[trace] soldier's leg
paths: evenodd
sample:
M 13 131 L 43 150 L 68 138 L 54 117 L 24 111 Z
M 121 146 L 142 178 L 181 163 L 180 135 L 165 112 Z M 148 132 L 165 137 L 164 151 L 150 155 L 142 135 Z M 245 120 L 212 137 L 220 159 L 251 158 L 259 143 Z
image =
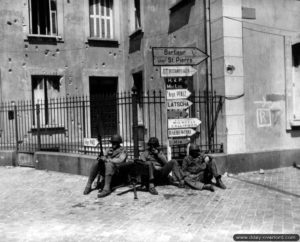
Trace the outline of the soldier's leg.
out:
M 142 162 L 136 161 L 136 173 L 139 173 L 136 175 L 141 175 L 144 182 L 146 182 L 146 187 L 150 193 L 150 194 L 154 195 L 158 195 L 158 193 L 156 189 L 155 190 L 154 179 L 154 167 L 152 162 L 150 161 Z
M 224 189 L 226 189 L 226 187 L 223 182 L 222 183 L 220 172 L 219 174 L 217 166 L 215 160 L 215 159 L 212 158 L 208 163 L 208 168 L 209 172 L 216 180 L 216 185 L 221 188 Z
M 178 187 L 180 188 L 184 188 L 184 175 L 177 161 L 176 160 L 172 160 L 169 162 L 173 162 L 173 166 L 172 171 L 174 176 L 177 180 L 178 182 L 179 180 L 179 184 Z
M 100 166 L 100 160 L 99 162 L 95 162 L 91 167 L 89 177 L 85 188 L 83 194 L 85 195 L 89 194 L 92 190 L 92 184 L 95 179 L 97 176 L 99 172 Z
M 110 194 L 111 192 L 111 183 L 112 177 L 115 173 L 116 169 L 115 164 L 111 162 L 106 162 L 105 165 L 105 179 L 104 177 L 105 182 L 103 190 L 99 193 L 98 194 L 98 198 L 104 197 Z
M 200 178 L 195 178 L 185 177 L 184 181 L 192 188 L 198 190 L 209 190 L 213 192 L 214 192 L 214 189 L 212 185 L 210 184 L 205 184 L 200 180 L 198 179 Z

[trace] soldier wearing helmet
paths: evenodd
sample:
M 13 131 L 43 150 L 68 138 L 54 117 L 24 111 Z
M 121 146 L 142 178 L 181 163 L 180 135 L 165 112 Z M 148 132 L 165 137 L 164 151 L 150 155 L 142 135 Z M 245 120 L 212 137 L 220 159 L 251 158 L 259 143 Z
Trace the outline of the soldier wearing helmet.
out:
M 201 153 L 199 145 L 191 144 L 189 150 L 189 155 L 184 158 L 182 165 L 182 170 L 184 173 L 185 178 L 184 179 L 187 184 L 191 187 L 198 190 L 206 189 L 207 190 L 214 191 L 214 187 L 211 185 L 211 181 L 214 176 L 216 182 L 216 186 L 226 190 L 226 187 L 221 180 L 221 176 L 218 171 L 215 160 L 210 156 L 206 154 Z
M 100 170 L 100 174 L 104 177 L 104 187 L 102 191 L 99 191 L 98 196 L 99 198 L 107 196 L 111 193 L 111 184 L 112 176 L 118 172 L 118 171 L 125 170 L 126 166 L 127 152 L 125 148 L 121 146 L 122 140 L 122 136 L 116 134 L 111 137 L 110 141 L 111 143 L 111 147 L 105 151 L 103 156 L 97 158 L 98 162 L 91 167 L 89 178 L 84 191 L 84 195 L 89 194 L 92 190 L 92 184 Z M 128 166 L 130 165 L 128 162 Z
M 172 171 L 175 177 L 179 182 L 179 187 L 184 187 L 184 182 L 183 177 L 178 164 L 176 160 L 172 160 L 168 162 L 162 151 L 161 151 L 159 147 L 160 147 L 158 139 L 155 137 L 151 137 L 148 142 L 148 146 L 147 150 L 140 155 L 141 160 L 147 164 L 150 164 L 153 168 L 149 178 L 149 192 L 154 195 L 157 195 L 158 193 L 154 185 L 156 183 L 162 183 L 167 181 L 169 173 Z

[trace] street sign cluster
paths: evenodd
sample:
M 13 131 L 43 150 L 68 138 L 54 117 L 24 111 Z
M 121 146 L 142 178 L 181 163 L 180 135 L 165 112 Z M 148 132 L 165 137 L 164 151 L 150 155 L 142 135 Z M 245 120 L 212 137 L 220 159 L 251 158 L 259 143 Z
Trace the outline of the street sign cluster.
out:
M 198 127 L 202 122 L 198 119 L 189 117 L 189 113 L 187 109 L 192 106 L 193 103 L 186 99 L 192 94 L 187 88 L 178 88 L 179 86 L 183 86 L 185 83 L 183 78 L 192 76 L 198 71 L 191 66 L 199 64 L 208 57 L 205 53 L 198 49 L 193 47 L 153 47 L 153 66 L 161 66 L 161 77 L 166 78 L 166 88 L 167 86 L 166 94 L 168 118 L 168 136 L 170 138 L 170 145 L 177 145 L 189 143 L 189 137 L 197 132 L 193 129 Z

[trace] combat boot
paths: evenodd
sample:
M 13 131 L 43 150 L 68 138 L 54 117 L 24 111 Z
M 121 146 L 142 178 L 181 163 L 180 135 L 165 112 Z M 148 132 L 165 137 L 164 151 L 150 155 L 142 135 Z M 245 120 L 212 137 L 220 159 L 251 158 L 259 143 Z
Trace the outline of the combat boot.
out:
M 87 184 L 85 188 L 83 193 L 84 195 L 88 195 L 92 190 L 91 185 Z
M 158 195 L 158 193 L 156 189 L 153 185 L 150 185 L 148 190 L 150 194 L 154 195 Z
M 207 184 L 203 185 L 202 189 L 206 190 L 210 190 L 212 192 L 216 191 L 214 189 L 214 187 L 210 184 Z
M 226 187 L 224 183 L 222 182 L 221 177 L 220 177 L 216 179 L 216 186 L 217 186 L 222 189 L 226 189 Z
M 98 193 L 97 197 L 100 198 L 110 195 L 111 191 L 107 190 L 102 190 L 102 191 Z

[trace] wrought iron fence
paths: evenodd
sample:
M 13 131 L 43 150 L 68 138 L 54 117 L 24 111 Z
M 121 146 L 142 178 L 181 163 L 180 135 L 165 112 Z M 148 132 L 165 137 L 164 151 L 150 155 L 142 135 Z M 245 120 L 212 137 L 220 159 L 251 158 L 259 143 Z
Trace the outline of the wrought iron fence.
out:
M 167 128 L 167 111 L 165 93 L 161 91 L 149 91 L 145 93 L 135 93 L 127 92 L 97 96 L 79 96 L 48 99 L 49 100 L 6 102 L 0 103 L 0 149 L 14 149 L 20 152 L 51 151 L 73 153 L 92 154 L 100 152 L 100 147 L 85 146 L 84 138 L 101 138 L 104 148 L 109 146 L 109 139 L 112 134 L 119 133 L 123 138 L 123 144 L 129 152 L 130 156 L 134 155 L 134 147 L 140 151 L 145 150 L 147 140 L 153 136 L 158 137 L 165 152 L 169 142 Z M 223 152 L 222 144 L 218 140 L 218 126 L 220 114 L 222 110 L 223 98 L 215 93 L 193 93 L 189 99 L 194 103 L 186 112 L 186 116 L 199 118 L 202 122 L 196 130 L 196 134 L 191 138 L 191 142 L 199 144 L 205 152 Z M 187 145 L 172 146 L 173 157 L 179 157 L 185 154 Z M 134 136 L 137 144 L 134 146 Z

